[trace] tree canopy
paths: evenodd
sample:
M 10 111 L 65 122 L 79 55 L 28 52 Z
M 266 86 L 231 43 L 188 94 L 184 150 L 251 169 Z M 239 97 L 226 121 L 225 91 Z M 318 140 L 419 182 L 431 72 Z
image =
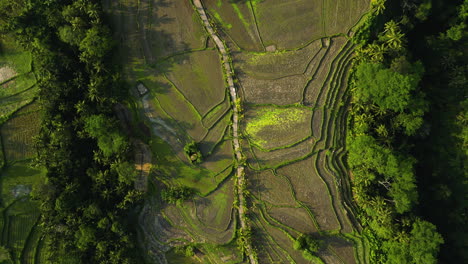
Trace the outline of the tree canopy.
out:
M 407 105 L 411 102 L 412 96 L 411 92 L 415 90 L 419 82 L 422 72 L 419 68 L 415 74 L 402 74 L 390 69 L 379 63 L 371 63 L 365 62 L 360 64 L 356 68 L 356 77 L 357 81 L 355 95 L 357 99 L 366 102 L 375 102 L 379 107 L 396 111 L 402 111 L 409 106 Z

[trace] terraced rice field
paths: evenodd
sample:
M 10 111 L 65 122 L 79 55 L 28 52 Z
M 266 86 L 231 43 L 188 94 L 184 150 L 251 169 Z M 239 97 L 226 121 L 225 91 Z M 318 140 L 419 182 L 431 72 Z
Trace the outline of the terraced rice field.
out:
M 368 10 L 369 1 L 250 0 L 240 1 L 201 0 L 209 21 L 203 22 L 203 12 L 194 8 L 192 1 L 158 0 L 105 0 L 104 6 L 109 15 L 119 46 L 119 57 L 134 95 L 126 102 L 139 121 L 151 128 L 151 137 L 145 140 L 152 150 L 153 161 L 148 199 L 139 216 L 139 238 L 152 263 L 303 263 L 310 263 L 291 244 L 301 234 L 309 234 L 324 242 L 315 260 L 327 263 L 366 263 L 364 243 L 359 235 L 360 228 L 354 217 L 346 171 L 343 163 L 346 108 L 347 104 L 346 85 L 354 47 L 350 40 L 354 27 Z M 246 251 L 245 257 L 235 246 L 244 216 L 239 201 L 242 195 L 247 198 L 247 218 L 253 234 L 251 244 L 257 256 Z M 160 190 L 164 185 L 189 187 L 197 192 L 193 199 L 175 204 L 166 204 L 160 200 Z M 183 146 L 192 141 L 197 143 L 204 158 L 201 164 L 193 165 L 184 154 Z M 173 249 L 189 244 L 195 246 L 195 255 L 190 258 Z M 236 130 L 239 130 L 241 159 L 235 157 Z M 232 99 L 230 91 L 231 76 L 238 96 Z M 238 186 L 242 178 L 247 182 L 245 188 Z M 240 115 L 237 121 L 236 110 Z
M 0 227 L 1 233 L 0 244 L 9 250 L 13 263 L 45 263 L 41 249 L 43 234 L 37 224 L 40 215 L 37 202 L 31 200 L 29 194 L 41 180 L 45 172 L 42 168 L 31 168 L 31 161 L 35 157 L 34 144 L 34 138 L 39 132 L 41 114 L 39 105 L 34 102 L 37 90 L 36 83 L 36 78 L 32 69 L 32 59 L 30 54 L 19 49 L 9 37 L 3 35 L 0 43 L 1 47 L 0 58 L 0 140 L 1 144 L 0 155 L 0 196 L 1 200 L 0 207 Z

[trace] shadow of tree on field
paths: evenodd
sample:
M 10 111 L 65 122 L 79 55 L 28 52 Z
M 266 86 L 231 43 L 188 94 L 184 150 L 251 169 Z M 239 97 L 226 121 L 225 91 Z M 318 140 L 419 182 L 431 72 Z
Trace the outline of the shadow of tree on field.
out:
M 255 177 L 250 177 L 249 180 L 248 185 L 249 183 L 248 189 L 256 190 L 254 191 L 258 193 L 266 192 L 270 190 L 271 190 L 271 188 L 267 188 L 262 181 Z

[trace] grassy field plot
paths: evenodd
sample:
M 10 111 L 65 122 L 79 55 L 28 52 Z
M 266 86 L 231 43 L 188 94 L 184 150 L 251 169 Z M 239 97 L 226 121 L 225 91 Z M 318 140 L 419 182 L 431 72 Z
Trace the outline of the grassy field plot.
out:
M 202 167 L 187 164 L 189 162 L 184 162 L 177 156 L 169 145 L 165 141 L 158 137 L 154 137 L 151 146 L 156 162 L 153 166 L 164 178 L 167 182 L 176 186 L 181 185 L 193 188 L 203 195 L 213 191 L 217 186 L 214 176 L 216 174 Z
M 8 80 L 15 76 L 31 72 L 32 68 L 32 58 L 31 53 L 24 51 L 15 44 L 13 39 L 6 35 L 2 35 L 0 41 L 0 84 L 7 80 Z
M 157 83 L 156 84 L 145 82 L 145 84 L 151 92 L 152 97 L 151 99 L 158 102 L 153 102 L 159 105 L 161 109 L 165 113 L 159 113 L 159 115 L 168 117 L 173 120 L 178 124 L 179 133 L 182 141 L 190 141 L 191 138 L 196 141 L 200 141 L 207 131 L 203 126 L 201 122 L 201 117 L 190 102 L 185 99 L 184 97 L 171 82 L 159 76 Z M 183 135 L 188 135 L 188 138 Z
M 32 229 L 28 237 L 25 245 L 22 252 L 21 257 L 21 263 L 28 264 L 41 264 L 37 262 L 36 262 L 35 258 L 37 253 L 39 253 L 37 249 L 42 235 L 42 231 L 40 227 L 36 224 Z
M 304 160 L 288 165 L 277 170 L 278 174 L 283 175 L 289 178 L 296 194 L 296 198 L 304 203 L 311 210 L 321 229 L 326 230 L 336 230 L 340 228 L 340 225 L 334 212 L 331 198 L 327 187 L 316 171 L 315 166 L 315 159 L 317 159 L 317 155 L 315 155 Z
M 206 36 L 203 28 L 189 1 L 162 1 L 144 0 L 138 1 L 134 0 L 128 1 L 121 0 L 117 1 L 113 1 L 105 0 L 104 3 L 105 10 L 111 14 L 111 21 L 115 34 L 115 38 L 121 40 L 120 48 L 124 61 L 131 62 L 133 57 L 137 57 L 144 58 L 146 63 L 155 63 L 157 59 L 171 55 L 180 52 L 193 49 L 199 49 L 205 47 Z
M 325 241 L 328 245 L 330 251 L 331 251 L 340 259 L 344 261 L 346 261 L 346 263 L 354 264 L 358 263 L 356 261 L 354 252 L 353 248 L 354 244 L 340 237 L 332 237 L 334 236 L 327 238 Z
M 262 168 L 275 168 L 281 165 L 301 158 L 311 153 L 314 146 L 315 140 L 314 138 L 309 138 L 293 146 L 287 148 L 274 150 L 266 152 L 254 147 L 252 149 L 257 159 L 258 164 Z
M 254 9 L 257 19 L 259 29 L 265 46 L 276 45 L 278 49 L 295 48 L 304 45 L 313 40 L 325 35 L 324 28 L 323 5 L 323 1 L 297 0 L 290 1 L 278 0 L 271 0 L 267 1 L 253 1 Z
M 256 27 L 255 21 L 249 1 L 239 1 L 235 2 L 233 1 L 229 2 L 221 0 L 206 0 L 204 3 L 211 17 L 233 41 L 241 49 L 251 51 L 260 51 L 264 49 Z
M 203 139 L 199 142 L 199 147 L 201 151 L 204 156 L 209 156 L 213 152 L 215 147 L 218 143 L 222 141 L 222 139 L 230 134 L 229 129 L 229 124 L 231 120 L 231 114 L 227 114 L 221 119 L 211 128 Z
M 310 216 L 307 211 L 303 208 L 279 207 L 272 207 L 267 210 L 268 215 L 283 225 L 290 227 L 299 232 L 304 233 L 310 233 L 317 232 L 317 229 L 314 224 Z
M 326 111 L 322 109 L 318 109 L 314 111 L 312 119 L 312 135 L 316 138 L 321 139 L 322 137 L 322 127 L 324 122 L 323 117 L 324 119 L 324 111 Z
M 322 48 L 321 41 L 315 41 L 303 48 L 298 50 L 257 53 L 241 53 L 236 56 L 236 62 L 240 64 L 239 68 L 242 73 L 247 74 L 255 78 L 262 79 L 276 79 L 292 75 L 296 75 L 303 74 L 310 62 Z
M 34 215 L 30 215 L 18 216 L 10 216 L 8 233 L 9 233 L 8 243 L 8 247 L 13 248 L 13 259 L 20 260 L 23 249 L 26 245 L 26 241 L 36 222 L 39 214 Z
M 229 100 L 225 100 L 220 104 L 213 108 L 204 116 L 203 115 L 202 122 L 204 126 L 205 127 L 210 129 L 224 116 L 225 116 L 230 109 L 230 104 Z
M 283 178 L 277 176 L 270 170 L 259 172 L 253 172 L 249 171 L 247 175 L 250 183 L 249 189 L 251 189 L 253 194 L 259 199 L 270 204 L 277 206 L 289 206 L 294 207 L 298 205 L 294 198 L 292 190 L 289 185 L 287 181 Z
M 210 229 L 214 229 L 220 232 L 226 231 L 230 226 L 233 219 L 233 209 L 234 193 L 233 195 L 234 187 L 234 179 L 228 179 L 225 183 L 221 184 L 219 188 L 208 196 L 198 198 L 194 201 L 196 210 L 196 214 L 200 222 L 206 227 Z
M 25 106 L 32 102 L 34 97 L 36 96 L 38 90 L 36 86 L 33 86 L 33 87 L 22 92 L 8 97 L 0 98 L 0 118 L 4 118 L 7 117 L 12 114 L 17 110 L 24 106 Z
M 288 108 L 269 106 L 260 107 L 248 109 L 245 115 L 246 117 L 246 125 L 245 130 L 248 136 L 250 137 L 253 144 L 267 150 L 287 146 L 300 141 L 307 137 L 311 134 L 310 123 L 312 112 L 311 108 L 301 107 L 286 107 Z
M 258 254 L 258 258 L 260 263 L 291 263 L 291 261 L 278 246 L 277 242 L 274 240 L 264 226 L 259 217 L 256 214 L 251 217 L 253 224 L 253 229 L 255 233 L 253 244 L 257 250 Z
M 242 89 L 245 95 L 245 102 L 255 104 L 265 104 L 288 105 L 298 103 L 300 103 L 302 99 L 303 87 L 306 83 L 308 78 L 302 75 L 295 75 L 274 80 L 258 79 L 253 78 L 247 75 L 239 76 Z
M 298 251 L 293 249 L 292 246 L 293 241 L 290 233 L 279 227 L 273 223 L 270 222 L 263 212 L 256 213 L 259 220 L 263 227 L 268 233 L 276 245 L 277 252 L 281 254 L 286 261 L 281 263 L 308 263 L 302 257 L 301 253 Z
M 22 262 L 22 257 L 26 251 L 26 249 L 34 250 L 34 246 L 27 246 L 30 237 L 39 216 L 38 204 L 32 201 L 26 196 L 11 203 L 7 208 L 3 210 L 2 215 L 5 219 L 5 224 L 2 230 L 2 244 L 10 248 L 12 257 L 15 263 L 29 263 L 27 262 Z
M 201 166 L 217 174 L 220 173 L 233 164 L 234 160 L 233 148 L 231 140 L 225 140 L 217 145 L 212 154 L 205 158 Z
M 9 205 L 15 200 L 20 197 L 27 196 L 36 184 L 38 184 L 45 173 L 45 170 L 40 168 L 31 168 L 30 161 L 20 161 L 6 166 L 2 172 L 0 180 L 1 185 L 2 205 L 4 207 Z
M 219 220 L 221 224 L 228 224 L 225 226 L 220 226 L 220 229 L 217 228 L 211 225 L 205 225 L 205 223 L 201 222 L 197 216 L 197 210 L 195 202 L 186 202 L 186 203 L 177 205 L 178 214 L 177 216 L 173 214 L 170 221 L 184 221 L 183 226 L 187 227 L 191 236 L 193 240 L 199 243 L 205 242 L 219 244 L 225 244 L 231 241 L 234 235 L 235 231 L 235 221 L 231 221 L 231 214 L 223 214 L 225 213 L 229 213 L 232 211 L 219 212 L 223 215 L 221 215 Z M 177 220 L 173 218 L 174 216 L 182 218 Z
M 230 243 L 223 245 L 203 244 L 201 248 L 202 253 L 205 253 L 204 258 L 202 263 L 217 263 L 236 264 L 245 263 L 242 258 L 243 257 L 239 254 L 239 250 L 234 240 Z M 182 261 L 177 263 L 183 263 Z
M 175 251 L 175 249 L 171 249 L 170 251 L 166 252 L 165 257 L 169 264 L 183 263 L 186 264 L 198 264 L 207 263 L 205 259 L 200 259 L 198 256 L 194 257 L 189 257 Z
M 322 46 L 322 41 L 315 41 L 302 49 L 289 51 L 283 51 L 260 53 L 253 53 L 233 52 L 234 64 L 240 84 L 245 96 L 244 100 L 248 103 L 285 105 L 289 104 L 300 103 L 303 97 L 303 89 L 306 85 L 313 71 L 319 66 L 320 58 L 323 54 L 325 50 Z
M 7 81 L 0 85 L 0 97 L 2 97 L 11 96 L 22 92 L 32 87 L 36 84 L 36 79 L 34 73 L 30 72 L 14 77 L 14 78 Z
M 326 183 L 330 192 L 331 196 L 334 197 L 333 201 L 333 205 L 335 209 L 336 214 L 341 224 L 342 232 L 349 233 L 353 231 L 352 227 L 349 221 L 348 222 L 344 213 L 345 211 L 341 203 L 341 197 L 342 195 L 336 187 L 335 187 L 338 180 L 334 174 L 329 171 L 326 167 L 326 160 L 324 151 L 319 151 L 317 159 L 317 171 L 322 177 Z
M 369 0 L 358 0 L 354 1 L 338 0 L 327 0 L 324 5 L 325 23 L 325 32 L 327 36 L 335 35 L 340 33 L 345 34 L 358 22 L 364 12 L 365 12 L 370 8 Z
M 305 104 L 308 105 L 319 106 L 323 106 L 323 101 L 321 105 L 319 101 L 321 93 L 327 94 L 329 92 L 325 85 L 328 77 L 331 77 L 331 71 L 336 70 L 332 68 L 332 63 L 342 50 L 346 42 L 347 41 L 345 37 L 335 37 L 330 40 L 328 52 L 321 63 L 321 66 L 312 80 L 308 83 L 306 87 L 305 98 Z
M 14 116 L 1 126 L 0 132 L 2 139 L 5 155 L 7 162 L 12 162 L 17 160 L 21 160 L 34 157 L 35 153 L 34 146 L 34 138 L 39 132 L 41 118 L 40 117 L 40 112 L 37 110 L 38 106 L 34 103 L 25 107 L 16 113 L 15 112 Z
M 208 50 L 190 53 L 189 55 L 180 55 L 186 58 L 179 63 L 168 62 L 174 66 L 167 75 L 176 88 L 177 87 L 187 100 L 191 102 L 197 110 L 203 117 L 208 111 L 224 100 L 226 88 L 223 78 L 219 56 L 216 50 Z M 179 60 L 176 56 L 174 60 Z

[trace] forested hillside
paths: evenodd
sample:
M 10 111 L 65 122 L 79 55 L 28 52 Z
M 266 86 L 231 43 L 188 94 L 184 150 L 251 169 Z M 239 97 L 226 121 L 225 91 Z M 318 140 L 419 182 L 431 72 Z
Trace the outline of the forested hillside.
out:
M 40 130 L 36 140 L 37 155 L 35 164 L 46 168 L 45 180 L 34 188 L 32 196 L 39 201 L 42 251 L 43 258 L 39 260 L 48 263 L 139 263 L 139 256 L 135 237 L 129 224 L 129 210 L 141 198 L 141 194 L 133 188 L 135 169 L 131 158 L 129 139 L 121 130 L 113 111 L 113 107 L 118 99 L 121 86 L 117 72 L 111 61 L 113 44 L 109 29 L 105 24 L 100 3 L 96 1 L 19 1 L 1 0 L 0 5 L 0 33 L 4 36 L 13 37 L 18 44 L 31 53 L 38 87 L 38 102 L 42 110 Z
M 361 210 L 360 218 L 365 228 L 364 232 L 371 241 L 372 263 L 459 263 L 466 262 L 466 214 L 467 204 L 466 195 L 468 188 L 466 179 L 467 147 L 466 98 L 467 75 L 466 58 L 467 44 L 466 19 L 468 15 L 468 2 L 449 3 L 442 1 L 419 1 L 415 3 L 404 1 L 375 1 L 374 6 L 380 6 L 358 33 L 355 39 L 360 44 L 351 84 L 352 99 L 347 142 L 348 158 L 355 199 Z

